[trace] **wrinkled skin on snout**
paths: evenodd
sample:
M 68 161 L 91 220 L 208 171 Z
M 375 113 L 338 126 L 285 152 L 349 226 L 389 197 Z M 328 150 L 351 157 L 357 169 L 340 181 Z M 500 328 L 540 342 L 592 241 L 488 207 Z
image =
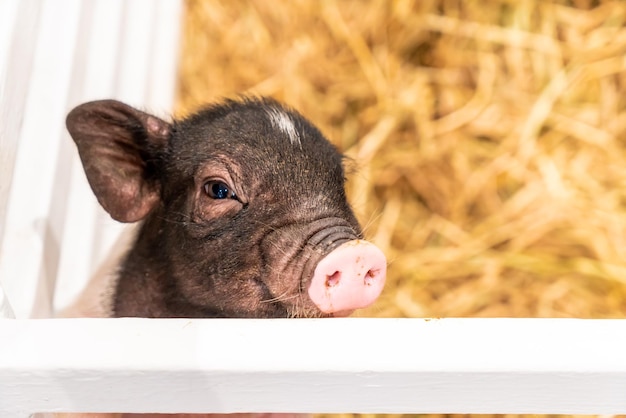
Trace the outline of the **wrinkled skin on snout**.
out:
M 109 100 L 86 103 L 74 109 L 67 117 L 68 129 L 77 146 L 89 183 L 100 203 L 114 219 L 123 222 L 142 221 L 133 245 L 121 263 L 110 301 L 111 316 L 172 317 L 309 317 L 342 316 L 372 303 L 381 291 L 385 278 L 386 261 L 379 249 L 362 239 L 361 229 L 346 199 L 342 156 L 313 125 L 296 112 L 268 99 L 243 99 L 212 106 L 180 121 L 168 122 L 119 102 Z

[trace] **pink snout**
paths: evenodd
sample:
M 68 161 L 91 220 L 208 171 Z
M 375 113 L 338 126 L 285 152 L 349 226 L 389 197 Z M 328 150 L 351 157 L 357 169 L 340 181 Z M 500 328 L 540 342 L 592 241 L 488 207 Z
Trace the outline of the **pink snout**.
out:
M 309 297 L 323 313 L 348 314 L 353 310 L 369 306 L 377 299 L 383 289 L 386 278 L 386 258 L 380 249 L 374 245 L 364 240 L 352 240 L 341 245 L 330 253 L 319 262 L 316 268 L 308 290 Z

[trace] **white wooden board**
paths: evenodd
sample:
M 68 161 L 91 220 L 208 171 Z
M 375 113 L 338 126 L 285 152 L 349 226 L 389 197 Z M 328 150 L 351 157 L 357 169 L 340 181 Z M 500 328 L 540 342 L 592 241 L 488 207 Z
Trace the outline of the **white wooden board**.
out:
M 172 107 L 175 87 L 182 1 L 176 0 L 0 0 L 0 283 L 18 318 L 47 317 L 72 301 L 108 253 L 124 226 L 111 220 L 97 204 L 87 183 L 74 146 L 65 128 L 65 117 L 71 108 L 89 100 L 114 98 L 151 111 L 166 118 Z
M 34 411 L 221 412 L 323 412 L 402 413 L 529 413 L 608 414 L 626 413 L 626 320 L 498 319 L 447 319 L 443 320 L 346 318 L 321 320 L 151 320 L 147 319 L 61 320 L 0 320 L 0 416 L 13 416 Z

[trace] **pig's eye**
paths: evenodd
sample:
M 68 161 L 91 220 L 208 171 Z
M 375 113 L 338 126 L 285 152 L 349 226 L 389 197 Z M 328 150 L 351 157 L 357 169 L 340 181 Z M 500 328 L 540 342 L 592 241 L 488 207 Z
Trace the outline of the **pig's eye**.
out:
M 235 193 L 230 188 L 226 183 L 219 181 L 208 181 L 203 186 L 205 194 L 210 197 L 214 199 L 224 199 L 231 198 L 235 199 L 236 197 Z

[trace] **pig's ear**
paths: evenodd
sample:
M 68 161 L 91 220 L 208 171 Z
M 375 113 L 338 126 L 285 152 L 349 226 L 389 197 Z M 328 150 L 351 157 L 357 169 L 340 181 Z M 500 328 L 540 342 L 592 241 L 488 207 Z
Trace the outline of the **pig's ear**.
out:
M 133 222 L 144 218 L 157 203 L 160 197 L 160 185 L 157 176 L 157 162 L 167 147 L 172 127 L 167 122 L 117 101 L 103 100 L 83 104 L 72 110 L 67 117 L 66 126 L 77 146 L 89 184 L 101 205 L 114 219 L 123 222 Z

